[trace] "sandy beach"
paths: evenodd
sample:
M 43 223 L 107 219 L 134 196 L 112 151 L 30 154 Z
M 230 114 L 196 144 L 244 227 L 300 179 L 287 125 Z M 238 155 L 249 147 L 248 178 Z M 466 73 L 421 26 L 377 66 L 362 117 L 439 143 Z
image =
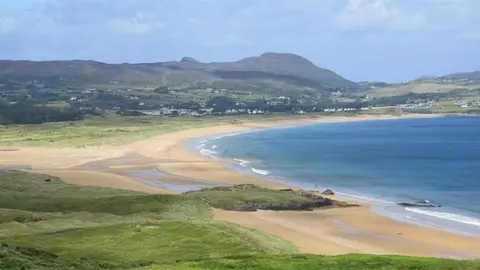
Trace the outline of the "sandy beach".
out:
M 23 168 L 60 177 L 67 182 L 75 184 L 129 189 L 149 193 L 179 193 L 191 187 L 207 187 L 219 184 L 254 184 L 268 188 L 286 188 L 287 186 L 259 179 L 232 171 L 214 160 L 194 153 L 186 145 L 187 141 L 197 138 L 280 126 L 347 121 L 363 121 L 381 119 L 395 119 L 401 117 L 389 116 L 366 116 L 362 117 L 330 117 L 251 123 L 233 123 L 229 125 L 200 128 L 175 132 L 154 137 L 123 146 L 113 147 L 53 149 L 23 148 L 0 151 L 0 168 Z M 480 258 L 480 240 L 433 229 L 420 227 L 392 220 L 371 212 L 368 204 L 357 208 L 317 210 L 312 212 L 275 212 L 271 211 L 243 212 L 214 211 L 215 218 L 236 223 L 282 237 L 292 242 L 301 252 L 319 254 L 369 253 L 380 254 L 401 254 L 405 255 L 445 257 L 464 259 L 469 258 Z M 423 115 L 409 115 L 408 117 L 430 117 Z

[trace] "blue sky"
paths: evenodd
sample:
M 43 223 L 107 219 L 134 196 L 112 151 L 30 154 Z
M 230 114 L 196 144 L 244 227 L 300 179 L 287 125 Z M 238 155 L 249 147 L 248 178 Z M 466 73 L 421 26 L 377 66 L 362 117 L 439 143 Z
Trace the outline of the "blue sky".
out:
M 185 56 L 191 56 L 200 61 L 233 61 L 267 52 L 290 52 L 304 56 L 319 66 L 331 69 L 350 80 L 369 80 L 398 81 L 409 80 L 424 75 L 439 75 L 463 71 L 480 70 L 480 0 L 139 0 L 0 0 L 0 59 L 20 59 L 41 60 L 64 59 L 90 59 L 108 62 L 148 62 L 178 60 Z

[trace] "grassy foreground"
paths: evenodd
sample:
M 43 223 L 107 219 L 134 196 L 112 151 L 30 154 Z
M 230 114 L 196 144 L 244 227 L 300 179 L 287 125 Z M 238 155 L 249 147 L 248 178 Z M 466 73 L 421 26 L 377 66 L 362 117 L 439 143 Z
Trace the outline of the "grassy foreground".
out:
M 49 182 L 44 181 L 46 176 L 22 172 L 0 171 L 0 269 L 287 269 L 480 269 L 480 262 L 385 256 L 354 255 L 330 257 L 307 255 L 298 255 L 295 247 L 285 240 L 233 224 L 211 220 L 210 205 L 223 206 L 249 204 L 262 198 L 262 203 L 270 205 L 282 204 L 286 202 L 295 203 L 305 199 L 292 192 L 254 189 L 251 197 L 245 189 L 240 192 L 234 189 L 206 190 L 180 195 L 146 195 L 141 193 L 104 188 L 82 187 L 67 184 L 56 178 Z

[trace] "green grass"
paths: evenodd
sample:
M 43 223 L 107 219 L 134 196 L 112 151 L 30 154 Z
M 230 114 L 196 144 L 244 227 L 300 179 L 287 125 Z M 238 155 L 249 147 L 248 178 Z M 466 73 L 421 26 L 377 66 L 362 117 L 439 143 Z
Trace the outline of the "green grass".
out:
M 285 115 L 260 116 L 216 117 L 176 117 L 178 118 L 155 116 L 144 116 L 132 117 L 110 115 L 104 118 L 98 117 L 89 118 L 85 120 L 73 122 L 61 122 L 32 125 L 20 125 L 0 126 L 0 147 L 81 147 L 111 145 L 122 145 L 158 135 L 181 130 L 218 125 L 230 124 L 235 120 L 240 120 L 244 122 L 255 121 L 265 121 L 302 118 L 301 116 Z
M 0 190 L 3 190 L 0 194 L 0 208 L 22 210 L 40 212 L 60 212 L 72 209 L 80 209 L 89 206 L 94 199 L 105 199 L 119 196 L 134 195 L 138 195 L 142 193 L 122 190 L 117 190 L 109 188 L 78 186 L 66 183 L 55 177 L 39 174 L 35 174 L 13 171 L 0 171 Z M 45 178 L 50 178 L 51 182 L 45 182 Z
M 240 269 L 285 270 L 309 270 L 313 269 L 332 270 L 365 270 L 369 269 L 394 270 L 451 270 L 455 269 L 470 270 L 480 269 L 480 262 L 470 261 L 459 261 L 442 259 L 426 258 L 421 258 L 398 256 L 385 256 L 363 255 L 351 254 L 353 255 L 329 256 L 299 255 L 265 255 L 243 256 L 235 256 L 219 259 L 210 259 L 165 266 L 154 266 L 139 268 L 146 270 L 169 269 Z
M 305 199 L 300 193 L 285 191 L 276 191 L 249 186 L 198 191 L 180 195 L 152 195 L 106 188 L 79 187 L 65 183 L 54 177 L 50 183 L 44 183 L 45 175 L 22 172 L 0 171 L 0 247 L 0 269 L 192 269 L 479 269 L 480 262 L 385 256 L 354 255 L 330 257 L 296 255 L 298 250 L 285 240 L 234 224 L 212 220 L 209 206 L 226 207 L 255 203 L 272 205 L 300 201 Z
M 36 125 L 19 125 L 5 126 L 1 128 L 0 139 L 0 145 L 10 147 L 36 147 L 40 146 L 45 147 L 82 147 L 104 145 L 120 145 L 161 134 L 181 130 L 198 127 L 215 125 L 227 122 L 195 118 L 181 118 L 147 117 L 122 117 L 110 116 L 106 118 L 92 118 L 81 121 L 71 122 L 66 122 L 48 123 Z
M 201 196 L 169 195 L 150 195 L 106 188 L 81 187 L 68 184 L 53 176 L 50 182 L 45 182 L 45 175 L 11 171 L 0 171 L 0 242 L 5 243 L 10 247 L 21 246 L 20 250 L 31 250 L 39 248 L 47 252 L 30 259 L 25 259 L 25 254 L 17 252 L 15 248 L 2 251 L 6 261 L 24 261 L 26 265 L 33 263 L 41 269 L 40 265 L 48 265 L 43 269 L 55 269 L 50 266 L 56 264 L 63 267 L 85 261 L 86 265 L 96 265 L 107 262 L 107 266 L 117 270 L 121 266 L 132 266 L 229 256 L 233 254 L 279 254 L 295 253 L 296 249 L 287 241 L 233 224 L 211 220 L 211 215 L 209 207 Z M 3 258 L 0 262 L 0 269 L 7 266 Z
M 331 206 L 331 201 L 303 192 L 299 192 L 291 190 L 274 190 L 263 188 L 253 185 L 237 185 L 232 187 L 218 187 L 191 192 L 187 192 L 185 196 L 188 198 L 195 198 L 198 200 L 202 200 L 212 207 L 226 210 L 245 211 L 254 211 L 259 209 L 266 210 L 292 210 L 311 209 L 316 207 L 313 205 L 316 201 L 323 206 Z
M 46 175 L 12 171 L 0 171 L 0 225 L 0 236 L 5 235 L 9 232 L 19 234 L 27 234 L 31 232 L 40 232 L 105 225 L 120 224 L 129 224 L 139 222 L 147 222 L 151 220 L 166 220 L 209 219 L 211 215 L 208 207 L 201 199 L 170 195 L 148 195 L 136 192 L 106 188 L 78 186 L 66 183 L 55 177 L 51 177 L 51 182 L 45 183 Z
M 372 97 L 379 97 L 394 96 L 398 95 L 407 94 L 411 92 L 416 93 L 446 93 L 451 92 L 458 89 L 473 89 L 476 87 L 454 84 L 428 83 L 411 83 L 407 84 L 403 84 L 381 88 L 377 88 L 369 90 L 362 93 Z
M 255 254 L 245 255 L 237 255 L 204 259 L 182 262 L 156 264 L 149 261 L 131 263 L 123 261 L 113 262 L 83 258 L 79 259 L 70 259 L 42 250 L 27 248 L 17 248 L 13 247 L 0 247 L 0 261 L 6 269 L 79 269 L 117 269 L 152 270 L 188 270 L 237 269 L 241 270 L 248 269 L 273 270 L 309 270 L 314 269 L 337 270 L 379 270 L 475 270 L 480 269 L 480 261 L 461 261 L 442 259 L 394 256 L 359 255 L 355 254 L 336 256 L 292 255 Z
M 12 270 L 27 270 L 32 269 L 45 270 L 74 269 L 80 270 L 101 269 L 125 269 L 144 266 L 149 264 L 143 264 L 127 265 L 119 263 L 113 263 L 96 261 L 84 259 L 78 260 L 70 260 L 59 258 L 56 254 L 39 249 L 19 247 L 17 246 L 0 246 L 0 268 Z
M 171 263 L 178 261 L 198 260 L 203 258 L 222 257 L 234 254 L 269 253 L 290 253 L 296 251 L 293 247 L 281 240 L 271 237 L 267 239 L 257 237 L 258 233 L 246 230 L 237 225 L 210 221 L 160 221 L 134 225 L 112 226 L 106 226 L 84 229 L 79 229 L 13 237 L 2 239 L 12 245 L 37 247 L 39 246 L 48 247 L 48 251 L 72 260 L 79 259 L 83 257 L 98 261 L 129 262 Z

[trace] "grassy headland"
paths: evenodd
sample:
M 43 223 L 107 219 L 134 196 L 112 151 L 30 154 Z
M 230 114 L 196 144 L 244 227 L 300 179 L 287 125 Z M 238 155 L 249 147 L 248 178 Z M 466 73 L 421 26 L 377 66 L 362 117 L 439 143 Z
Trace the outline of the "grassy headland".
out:
M 308 255 L 296 255 L 297 251 L 290 243 L 276 237 L 229 223 L 211 220 L 210 206 L 235 205 L 239 207 L 260 201 L 271 206 L 304 201 L 306 197 L 297 192 L 268 190 L 251 186 L 206 190 L 180 195 L 146 195 L 142 193 L 103 188 L 80 187 L 64 183 L 59 178 L 51 178 L 50 182 L 44 181 L 49 176 L 22 172 L 0 171 L 0 213 L 0 268 L 5 269 L 319 269 L 479 269 L 480 263 L 475 261 L 462 261 L 386 256 L 355 255 L 328 257 Z

